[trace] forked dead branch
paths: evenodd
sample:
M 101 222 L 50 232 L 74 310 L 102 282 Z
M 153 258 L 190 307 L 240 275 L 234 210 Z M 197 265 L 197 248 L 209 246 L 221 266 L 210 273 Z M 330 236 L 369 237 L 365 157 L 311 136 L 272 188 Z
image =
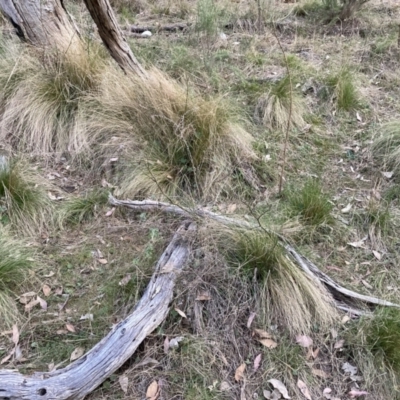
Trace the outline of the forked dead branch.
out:
M 113 327 L 109 334 L 86 354 L 65 368 L 49 372 L 37 372 L 33 375 L 28 377 L 13 370 L 0 370 L 0 399 L 19 400 L 82 399 L 96 388 L 125 363 L 134 353 L 143 340 L 166 318 L 173 295 L 173 290 L 177 277 L 189 258 L 190 237 L 195 230 L 195 225 L 190 222 L 184 222 L 177 231 L 158 261 L 154 272 L 143 296 L 130 315 L 124 320 Z
M 395 304 L 382 299 L 360 294 L 351 290 L 344 288 L 323 272 L 310 260 L 302 255 L 281 235 L 271 232 L 279 237 L 280 243 L 289 256 L 302 271 L 312 279 L 320 282 L 327 288 L 332 295 L 337 308 L 350 313 L 355 316 L 364 314 L 368 311 L 362 309 L 362 306 L 380 305 L 381 306 L 400 307 L 400 305 Z M 269 230 L 256 223 L 251 223 L 242 220 L 226 217 L 200 208 L 188 209 L 164 202 L 149 200 L 139 201 L 119 200 L 110 195 L 109 201 L 112 206 L 124 206 L 137 211 L 159 211 L 179 215 L 185 218 L 200 219 L 210 219 L 222 224 L 248 229 L 260 229 Z

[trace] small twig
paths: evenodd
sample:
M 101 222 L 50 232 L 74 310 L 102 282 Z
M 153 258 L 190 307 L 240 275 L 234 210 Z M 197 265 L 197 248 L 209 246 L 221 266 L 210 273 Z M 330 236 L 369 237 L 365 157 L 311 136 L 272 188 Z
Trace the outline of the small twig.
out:
M 279 47 L 283 55 L 289 81 L 290 94 L 289 101 L 289 111 L 286 129 L 285 135 L 284 146 L 281 155 L 281 161 L 279 179 L 278 193 L 281 194 L 282 190 L 285 171 L 287 159 L 286 157 L 288 144 L 289 140 L 289 135 L 291 124 L 292 117 L 293 97 L 292 79 L 289 65 L 286 53 L 278 36 L 275 23 L 273 26 L 273 34 L 277 41 Z

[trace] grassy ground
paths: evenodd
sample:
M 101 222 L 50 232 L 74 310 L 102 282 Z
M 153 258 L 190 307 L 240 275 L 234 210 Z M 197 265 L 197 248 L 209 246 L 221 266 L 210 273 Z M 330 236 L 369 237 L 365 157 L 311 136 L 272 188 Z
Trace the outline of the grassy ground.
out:
M 156 31 L 150 38 L 128 37 L 133 51 L 151 73 L 147 83 L 124 76 L 104 50 L 81 4 L 69 4 L 87 42 L 87 54 L 79 60 L 65 58 L 44 60 L 11 37 L 5 24 L 0 46 L 0 65 L 0 295 L 0 360 L 12 349 L 11 326 L 18 320 L 22 358 L 9 360 L 4 366 L 28 373 L 67 365 L 75 348 L 89 349 L 129 312 L 144 291 L 156 261 L 181 222 L 174 216 L 113 210 L 106 204 L 109 190 L 121 198 L 157 198 L 184 205 L 199 204 L 222 214 L 256 220 L 264 227 L 279 232 L 336 281 L 353 290 L 399 303 L 399 164 L 400 110 L 398 26 L 400 6 L 394 1 L 369 0 L 353 19 L 342 24 L 325 22 L 330 15 L 323 2 L 303 0 L 296 3 L 248 2 L 122 0 L 113 2 L 121 24 L 152 25 L 185 22 L 191 25 L 181 32 Z M 133 357 L 88 398 L 97 399 L 143 399 L 153 380 L 161 389 L 159 399 L 236 399 L 267 398 L 274 388 L 269 379 L 281 380 L 292 399 L 304 399 L 299 382 L 305 382 L 313 399 L 400 399 L 399 314 L 394 310 L 375 310 L 374 314 L 356 320 L 331 308 L 328 294 L 293 268 L 272 233 L 234 230 L 212 224 L 201 225 L 192 250 L 192 259 L 177 284 L 172 309 L 164 323 L 145 340 Z M 164 352 L 165 340 L 183 336 L 178 348 Z M 39 295 L 48 305 L 28 303 Z M 120 377 L 129 381 L 126 393 L 121 389 Z M 242 378 L 237 374 L 246 365 Z

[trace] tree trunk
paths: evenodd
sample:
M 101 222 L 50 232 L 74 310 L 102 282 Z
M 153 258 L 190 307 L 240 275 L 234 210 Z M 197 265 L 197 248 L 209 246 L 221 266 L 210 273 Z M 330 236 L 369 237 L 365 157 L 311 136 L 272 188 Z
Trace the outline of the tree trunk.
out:
M 84 0 L 85 3 L 93 19 L 96 24 L 101 38 L 112 56 L 117 62 L 122 69 L 126 72 L 130 71 L 144 77 L 146 75 L 145 71 L 139 63 L 132 52 L 120 28 L 114 13 L 108 0 Z
M 63 52 L 74 50 L 80 45 L 80 38 L 63 5 L 62 0 L 0 0 L 0 9 L 10 21 L 17 31 L 18 36 L 34 45 L 38 47 L 54 47 Z

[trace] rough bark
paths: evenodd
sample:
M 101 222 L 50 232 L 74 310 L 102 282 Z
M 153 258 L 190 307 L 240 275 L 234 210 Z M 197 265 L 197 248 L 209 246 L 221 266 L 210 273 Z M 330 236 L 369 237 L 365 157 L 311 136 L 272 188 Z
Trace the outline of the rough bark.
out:
M 20 37 L 38 47 L 55 47 L 61 51 L 73 50 L 80 42 L 80 38 L 63 5 L 62 0 L 0 0 L 0 9 L 12 23 Z
M 130 358 L 140 344 L 167 316 L 173 295 L 173 290 L 177 276 L 188 260 L 189 254 L 189 242 L 190 232 L 195 230 L 194 224 L 187 222 L 180 227 L 170 243 L 158 261 L 155 271 L 143 296 L 133 311 L 127 318 L 116 325 L 106 337 L 82 357 L 65 368 L 51 372 L 38 372 L 29 377 L 12 370 L 0 370 L 0 399 L 15 400 L 49 400 L 82 399 L 124 364 L 126 360 Z
M 283 236 L 272 232 L 277 235 L 281 242 L 282 246 L 290 257 L 296 264 L 300 268 L 310 277 L 323 283 L 333 296 L 335 300 L 336 307 L 340 309 L 351 313 L 355 315 L 365 314 L 365 310 L 358 309 L 357 306 L 363 303 L 367 305 L 375 305 L 395 307 L 400 307 L 400 305 L 395 304 L 388 301 L 358 293 L 345 288 L 340 285 L 323 272 L 313 263 L 307 258 L 303 256 L 291 246 Z M 124 206 L 137 211 L 159 211 L 176 214 L 188 218 L 206 218 L 214 220 L 222 224 L 228 225 L 232 225 L 248 229 L 264 229 L 260 225 L 241 220 L 226 217 L 210 211 L 198 208 L 194 209 L 189 209 L 163 202 L 148 200 L 141 201 L 119 200 L 110 195 L 109 200 L 110 204 L 114 206 Z
M 97 26 L 99 34 L 104 43 L 111 55 L 125 72 L 133 72 L 141 76 L 146 76 L 145 71 L 139 63 L 132 52 L 120 28 L 115 15 L 108 0 L 84 0 L 87 7 L 93 19 Z

